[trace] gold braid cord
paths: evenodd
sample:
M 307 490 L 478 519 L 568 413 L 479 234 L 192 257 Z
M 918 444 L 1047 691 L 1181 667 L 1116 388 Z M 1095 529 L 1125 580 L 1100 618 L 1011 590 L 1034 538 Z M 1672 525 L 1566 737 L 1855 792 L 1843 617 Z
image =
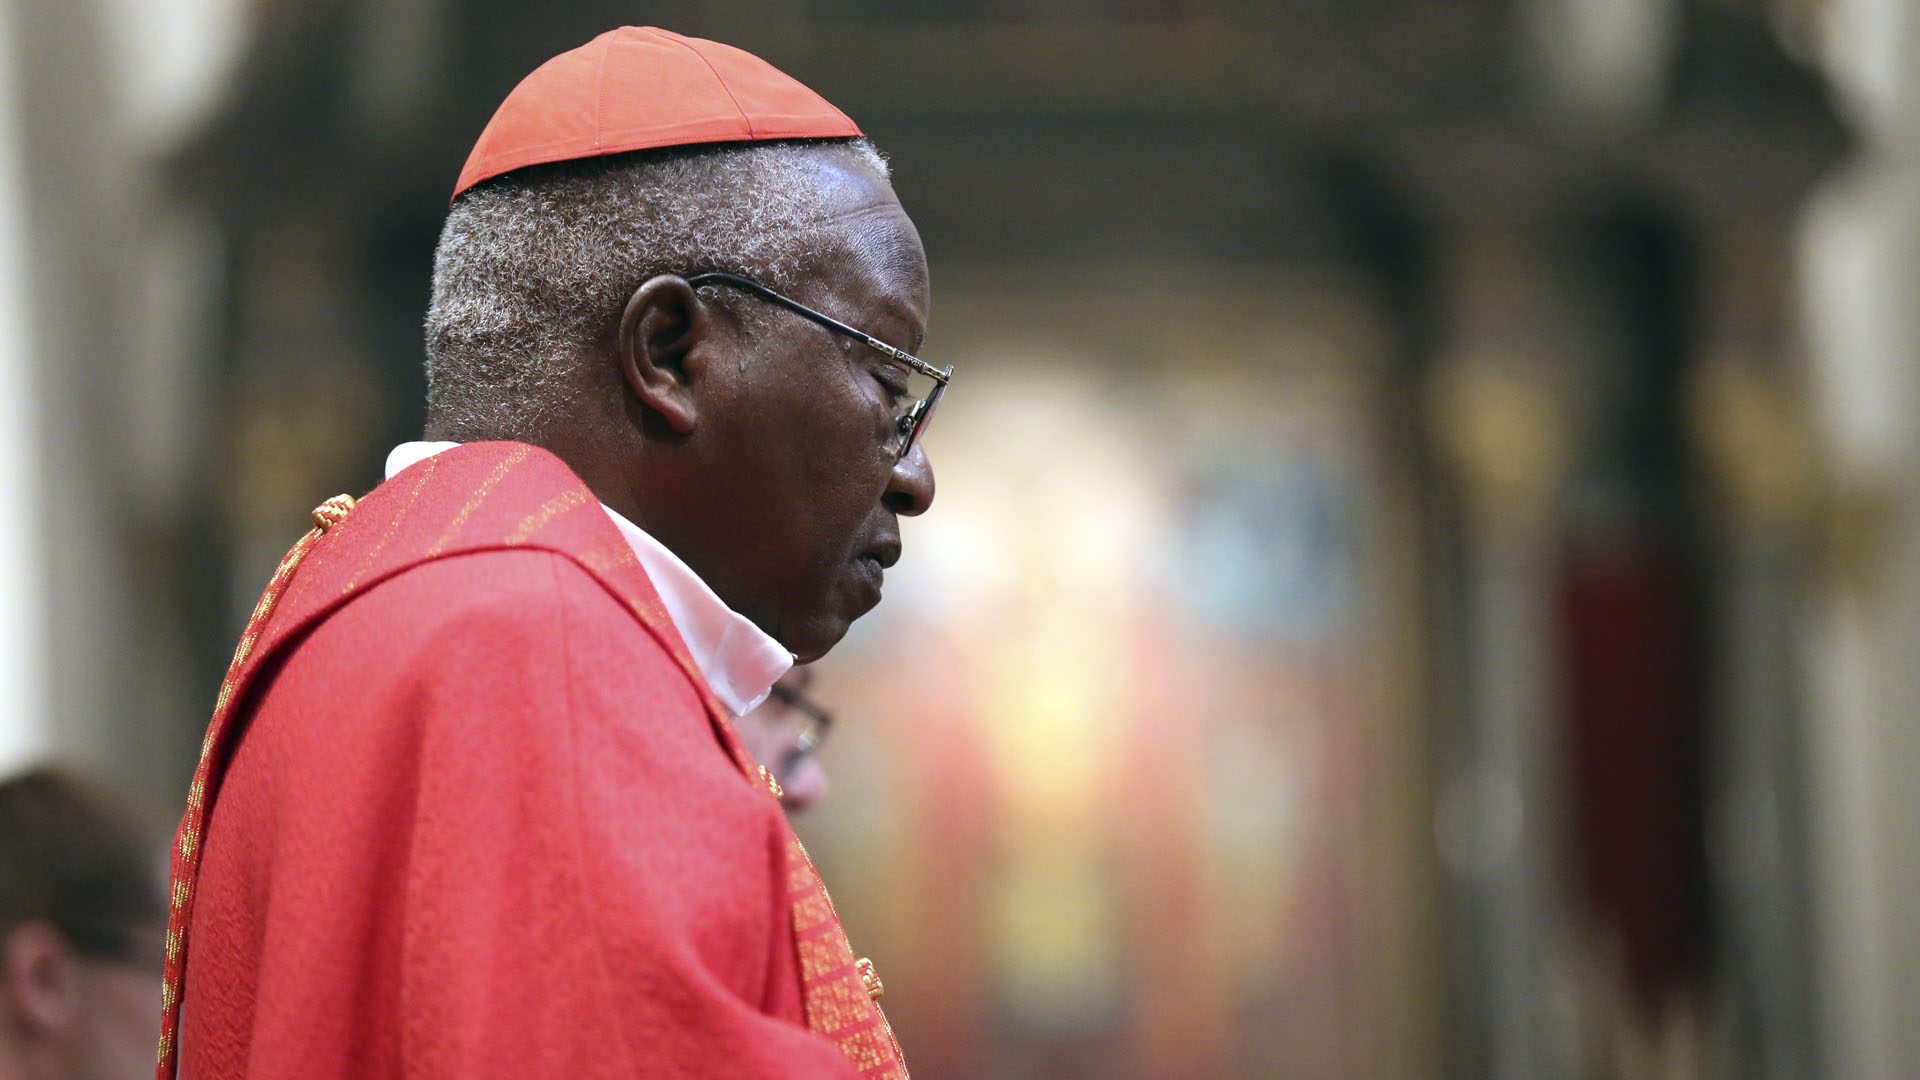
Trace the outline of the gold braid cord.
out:
M 186 807 L 171 857 L 170 909 L 165 947 L 165 978 L 162 995 L 163 1017 L 158 1052 L 157 1080 L 172 1080 L 177 1068 L 177 1038 L 187 934 L 207 813 L 207 798 L 215 754 L 223 748 L 235 705 L 235 690 L 250 655 L 301 560 L 326 531 L 345 519 L 356 503 L 352 497 L 342 494 L 327 500 L 312 512 L 314 527 L 293 546 L 279 564 L 248 621 L 220 689 L 187 798 Z

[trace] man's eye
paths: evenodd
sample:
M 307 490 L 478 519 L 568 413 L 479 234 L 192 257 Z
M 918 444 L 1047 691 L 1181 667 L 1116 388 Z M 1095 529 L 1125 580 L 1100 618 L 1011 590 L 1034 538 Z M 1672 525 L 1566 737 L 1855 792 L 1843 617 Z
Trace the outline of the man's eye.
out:
M 905 372 L 889 367 L 882 367 L 875 372 L 876 380 L 894 401 L 898 403 L 909 397 L 908 378 Z

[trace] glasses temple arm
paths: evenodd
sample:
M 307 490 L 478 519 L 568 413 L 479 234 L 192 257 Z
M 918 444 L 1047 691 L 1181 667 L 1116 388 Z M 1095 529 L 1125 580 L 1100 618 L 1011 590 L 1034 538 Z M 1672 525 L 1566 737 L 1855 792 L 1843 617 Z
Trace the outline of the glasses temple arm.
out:
M 722 283 L 741 288 L 804 317 L 855 339 L 884 354 L 913 366 L 923 373 L 944 383 L 951 377 L 951 368 L 943 370 L 851 326 L 789 298 L 749 278 L 725 272 L 714 271 L 695 275 L 685 280 L 694 288 L 711 283 Z

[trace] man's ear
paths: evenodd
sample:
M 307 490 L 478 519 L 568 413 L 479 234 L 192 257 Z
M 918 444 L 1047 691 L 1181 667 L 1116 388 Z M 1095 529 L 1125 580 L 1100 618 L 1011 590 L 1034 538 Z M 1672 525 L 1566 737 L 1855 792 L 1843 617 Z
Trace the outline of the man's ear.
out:
M 41 919 L 18 924 L 0 940 L 0 1005 L 19 1029 L 43 1036 L 60 1035 L 70 1029 L 76 1020 L 78 1005 L 74 954 L 62 931 Z
M 689 358 L 713 337 L 712 314 L 685 279 L 676 275 L 660 275 L 646 281 L 632 294 L 621 316 L 617 341 L 618 361 L 624 381 L 646 408 L 658 414 L 674 432 L 683 436 L 691 433 L 698 417 L 690 383 L 698 371 L 690 369 Z

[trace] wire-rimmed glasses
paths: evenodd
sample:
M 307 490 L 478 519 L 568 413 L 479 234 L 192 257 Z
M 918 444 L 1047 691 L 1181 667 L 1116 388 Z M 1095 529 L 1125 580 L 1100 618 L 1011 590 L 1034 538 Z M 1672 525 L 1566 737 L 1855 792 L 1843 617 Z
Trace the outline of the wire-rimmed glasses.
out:
M 776 682 L 770 689 L 770 698 L 780 702 L 798 714 L 801 721 L 783 764 L 784 768 L 792 768 L 801 760 L 813 754 L 831 731 L 833 720 L 832 714 L 805 692 L 787 684 Z
M 894 393 L 898 414 L 887 448 L 900 460 L 909 454 L 925 429 L 951 377 L 952 367 L 939 368 L 882 341 L 877 338 L 785 296 L 747 277 L 726 272 L 715 271 L 688 276 L 687 283 L 695 288 L 709 284 L 723 284 L 738 288 L 783 307 L 828 329 L 859 341 L 902 365 L 905 369 L 903 386 Z

